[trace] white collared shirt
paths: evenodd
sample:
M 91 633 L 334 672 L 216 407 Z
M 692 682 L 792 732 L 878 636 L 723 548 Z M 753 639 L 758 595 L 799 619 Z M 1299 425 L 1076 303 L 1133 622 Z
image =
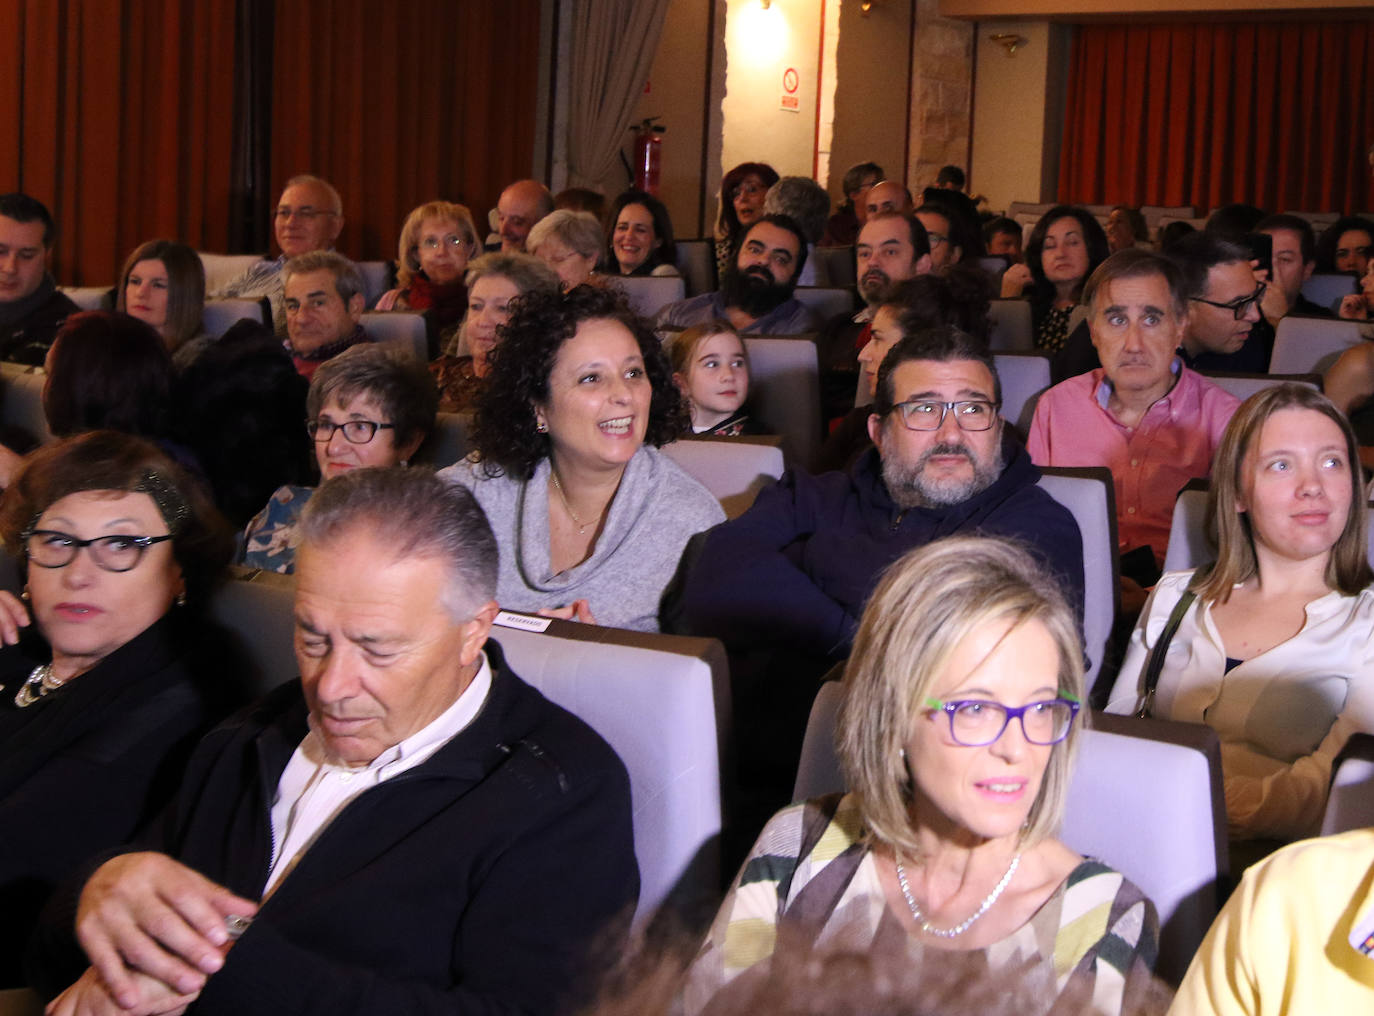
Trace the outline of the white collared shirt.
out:
M 485 703 L 492 681 L 489 663 L 482 653 L 477 674 L 455 701 L 429 724 L 380 754 L 366 767 L 348 767 L 327 761 L 318 733 L 312 728 L 296 749 L 280 777 L 270 814 L 274 857 L 262 898 L 266 899 L 336 816 L 361 793 L 420 765 L 471 723 Z

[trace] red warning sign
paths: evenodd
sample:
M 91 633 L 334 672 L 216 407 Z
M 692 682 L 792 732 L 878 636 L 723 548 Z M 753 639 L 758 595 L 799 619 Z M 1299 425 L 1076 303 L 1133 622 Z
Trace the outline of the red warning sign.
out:
M 784 71 L 783 78 L 783 87 L 785 92 L 790 95 L 795 94 L 799 86 L 799 75 L 795 68 L 788 68 Z

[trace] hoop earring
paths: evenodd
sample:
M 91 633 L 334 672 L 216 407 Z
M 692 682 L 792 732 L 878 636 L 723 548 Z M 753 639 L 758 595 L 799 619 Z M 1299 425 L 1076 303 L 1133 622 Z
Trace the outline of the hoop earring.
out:
M 184 607 L 188 604 L 187 595 L 184 589 L 177 593 L 174 601 L 177 607 Z

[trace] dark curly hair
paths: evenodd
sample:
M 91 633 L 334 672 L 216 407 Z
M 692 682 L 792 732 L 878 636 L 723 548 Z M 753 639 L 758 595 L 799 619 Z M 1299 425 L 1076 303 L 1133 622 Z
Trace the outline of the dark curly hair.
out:
M 650 325 L 631 310 L 620 291 L 583 285 L 565 294 L 531 292 L 511 301 L 512 316 L 502 330 L 502 338 L 490 355 L 490 373 L 478 401 L 470 438 L 488 476 L 507 474 L 524 481 L 530 477 L 539 461 L 550 453 L 549 435 L 538 433 L 534 407 L 549 398 L 549 380 L 558 352 L 585 321 L 603 319 L 620 323 L 634 336 L 643 357 L 652 392 L 645 442 L 656 448 L 674 439 L 687 428 L 687 413 L 681 392 L 673 381 L 670 363 Z

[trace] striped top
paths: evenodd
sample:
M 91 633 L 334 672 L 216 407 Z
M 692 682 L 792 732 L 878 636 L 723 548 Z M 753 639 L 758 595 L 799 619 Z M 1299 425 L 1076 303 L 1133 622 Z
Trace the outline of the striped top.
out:
M 864 845 L 862 823 L 854 797 L 836 795 L 781 810 L 765 827 L 726 898 L 689 973 L 684 999 L 687 1013 L 699 1013 L 722 987 L 771 956 L 780 933 L 820 947 L 849 951 L 870 951 L 887 947 L 906 950 L 917 962 L 923 952 L 936 962 L 948 952 L 923 948 L 888 910 L 872 852 Z M 1148 991 L 1157 950 L 1158 924 L 1154 907 L 1132 883 L 1099 861 L 1086 860 L 1079 864 L 1026 925 L 988 948 L 964 954 L 965 959 L 981 953 L 989 970 L 1024 967 L 1043 980 L 1047 1003 L 1072 988 L 1076 998 L 1091 998 L 1093 1013 L 1116 1014 L 1126 1011 Z

